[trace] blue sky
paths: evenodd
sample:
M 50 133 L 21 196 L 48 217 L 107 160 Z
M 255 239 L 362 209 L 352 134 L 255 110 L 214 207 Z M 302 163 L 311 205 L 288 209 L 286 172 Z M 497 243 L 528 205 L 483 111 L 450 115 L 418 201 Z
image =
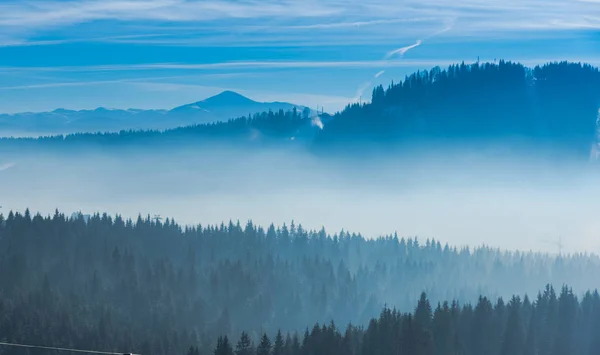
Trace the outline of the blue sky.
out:
M 0 0 L 0 112 L 40 111 L 61 108 L 83 109 L 101 106 L 115 108 L 166 108 L 197 101 L 226 89 L 234 90 L 260 101 L 288 101 L 313 107 L 319 105 L 330 111 L 338 110 L 351 100 L 368 99 L 373 85 L 390 83 L 415 70 L 447 65 L 453 62 L 502 59 L 521 61 L 529 65 L 558 60 L 572 60 L 600 64 L 600 0 L 377 0 L 361 2 L 346 0 L 80 0 Z

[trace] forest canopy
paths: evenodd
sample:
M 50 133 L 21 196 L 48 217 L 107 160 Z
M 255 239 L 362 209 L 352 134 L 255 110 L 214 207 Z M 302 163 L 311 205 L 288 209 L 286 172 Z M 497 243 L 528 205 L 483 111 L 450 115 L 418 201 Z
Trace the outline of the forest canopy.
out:
M 439 303 L 433 308 L 424 292 L 420 297 L 413 312 L 400 312 L 394 309 L 384 308 L 378 318 L 373 318 L 366 327 L 349 326 L 339 329 L 334 322 L 326 324 L 315 324 L 311 329 L 307 328 L 302 336 L 297 334 L 284 336 L 279 332 L 271 340 L 266 333 L 253 343 L 244 331 L 235 345 L 225 336 L 218 338 L 213 355 L 249 354 L 268 355 L 372 355 L 452 355 L 456 354 L 473 355 L 489 354 L 510 355 L 518 354 L 529 355 L 565 355 L 569 354 L 588 355 L 597 354 L 600 343 L 600 296 L 597 291 L 586 292 L 580 300 L 567 286 L 562 287 L 558 295 L 552 286 L 548 286 L 533 299 L 514 295 L 506 301 L 501 298 L 493 301 L 483 296 L 475 303 L 462 305 L 455 301 Z M 200 351 L 193 345 L 187 354 L 194 355 Z
M 232 222 L 215 225 L 182 226 L 169 219 L 163 221 L 149 217 L 132 220 L 97 213 L 86 220 L 81 214 L 69 218 L 57 211 L 53 216 L 25 213 L 12 212 L 0 218 L 0 341 L 116 351 L 132 349 L 141 354 L 184 354 L 190 345 L 198 346 L 203 353 L 210 352 L 219 336 L 236 337 L 245 330 L 254 342 L 265 332 L 272 336 L 279 330 L 293 334 L 314 323 L 367 326 L 364 341 L 381 336 L 377 321 L 392 329 L 403 329 L 409 321 L 405 313 L 413 310 L 415 301 L 425 291 L 429 302 L 442 305 L 439 321 L 454 325 L 448 339 L 455 339 L 460 322 L 467 322 L 461 332 L 474 326 L 471 319 L 479 312 L 470 308 L 482 296 L 492 300 L 517 294 L 533 297 L 545 284 L 562 285 L 568 283 L 576 292 L 569 291 L 557 304 L 552 295 L 546 295 L 553 313 L 564 318 L 562 306 L 580 308 L 573 297 L 599 285 L 600 260 L 594 255 L 579 254 L 556 256 L 538 253 L 506 252 L 484 246 L 473 249 L 452 247 L 435 240 L 422 240 L 391 235 L 370 239 L 346 231 L 328 235 L 325 230 L 307 231 L 298 224 L 263 227 Z M 547 317 L 523 300 L 484 306 L 485 322 L 495 326 L 490 336 L 501 336 L 505 326 L 488 320 L 510 321 L 513 308 L 518 307 L 518 322 L 525 333 L 534 317 Z M 398 313 L 383 313 L 384 320 L 371 321 L 386 306 L 396 308 Z M 327 330 L 328 341 L 342 340 L 334 330 Z M 573 314 L 588 323 L 591 312 L 587 311 Z M 393 331 L 380 346 L 394 342 Z M 583 307 L 596 298 L 585 297 Z M 551 323 L 545 331 L 556 331 Z M 446 300 L 459 303 L 443 305 Z

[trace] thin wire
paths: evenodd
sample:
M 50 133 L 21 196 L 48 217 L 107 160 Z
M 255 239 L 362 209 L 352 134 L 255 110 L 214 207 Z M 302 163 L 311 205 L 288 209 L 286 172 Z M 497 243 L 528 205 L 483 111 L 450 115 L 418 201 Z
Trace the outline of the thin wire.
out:
M 54 347 L 42 346 L 32 345 L 13 343 L 4 342 L 0 342 L 0 346 L 9 346 L 26 348 L 30 348 L 48 350 L 66 351 L 73 352 L 86 353 L 95 354 L 114 355 L 118 355 L 129 354 L 127 353 L 113 352 L 109 352 L 90 350 L 74 349 L 68 348 Z

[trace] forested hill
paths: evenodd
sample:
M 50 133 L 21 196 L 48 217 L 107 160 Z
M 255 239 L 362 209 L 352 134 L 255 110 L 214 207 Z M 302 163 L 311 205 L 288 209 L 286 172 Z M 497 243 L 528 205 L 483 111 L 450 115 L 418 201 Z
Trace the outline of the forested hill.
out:
M 307 117 L 299 112 L 266 112 L 221 123 L 191 126 L 161 131 L 125 131 L 109 134 L 77 134 L 36 139 L 0 139 L 0 149 L 35 147 L 97 146 L 110 147 L 157 145 L 220 143 L 261 146 L 266 143 L 288 146 L 302 144 L 311 146 L 321 152 L 340 148 L 344 150 L 369 145 L 388 147 L 396 145 L 438 142 L 493 142 L 514 139 L 536 146 L 554 146 L 588 156 L 593 143 L 597 141 L 598 129 L 597 118 L 600 105 L 600 73 L 597 68 L 587 65 L 563 62 L 528 68 L 520 64 L 502 61 L 497 64 L 483 63 L 453 65 L 443 71 L 439 68 L 413 74 L 385 89 L 380 86 L 373 90 L 372 102 L 364 104 L 352 104 L 333 116 Z
M 453 65 L 444 71 L 438 68 L 412 74 L 399 83 L 390 85 L 386 90 L 381 86 L 374 88 L 371 103 L 350 105 L 332 120 L 316 138 L 320 145 L 333 145 L 367 141 L 385 145 L 401 142 L 472 141 L 476 142 L 515 139 L 535 144 L 554 145 L 588 154 L 592 143 L 597 141 L 598 126 L 597 119 L 600 106 L 600 74 L 597 68 L 587 65 L 563 62 L 528 68 L 520 64 L 500 61 L 499 64 L 483 63 Z
M 209 354 L 218 335 L 236 336 L 245 329 L 256 339 L 262 332 L 299 331 L 316 322 L 365 325 L 387 304 L 404 312 L 412 310 L 416 299 L 424 290 L 432 303 L 455 299 L 461 303 L 476 302 L 480 293 L 494 300 L 499 296 L 528 293 L 532 299 L 545 284 L 571 285 L 577 294 L 599 286 L 600 259 L 589 255 L 572 255 L 558 258 L 542 254 L 499 251 L 484 247 L 471 250 L 454 248 L 432 240 L 404 239 L 394 235 L 371 240 L 346 232 L 329 235 L 323 231 L 307 231 L 299 225 L 263 228 L 252 224 L 229 223 L 216 226 L 183 227 L 168 219 L 164 223 L 141 217 L 136 221 L 96 214 L 86 222 L 83 217 L 67 218 L 58 212 L 52 216 L 32 215 L 27 211 L 0 216 L 0 341 L 116 351 L 127 349 L 142 354 L 183 354 L 191 344 L 198 344 L 205 354 Z M 464 312 L 466 322 L 473 311 Z M 482 316 L 490 316 L 487 307 Z
M 580 299 L 566 286 L 558 293 L 549 285 L 533 299 L 514 295 L 508 300 L 499 299 L 494 301 L 482 296 L 475 304 L 462 305 L 449 301 L 437 305 L 429 303 L 426 294 L 422 294 L 413 312 L 405 313 L 386 308 L 364 328 L 350 325 L 338 328 L 334 322 L 322 325 L 316 324 L 301 335 L 285 336 L 280 333 L 269 335 L 265 333 L 253 342 L 248 333 L 242 333 L 236 342 L 225 336 L 218 338 L 213 355 L 399 355 L 491 355 L 595 355 L 599 353 L 600 343 L 600 296 L 597 291 L 587 293 Z M 200 350 L 194 345 L 188 350 L 187 355 L 200 355 Z

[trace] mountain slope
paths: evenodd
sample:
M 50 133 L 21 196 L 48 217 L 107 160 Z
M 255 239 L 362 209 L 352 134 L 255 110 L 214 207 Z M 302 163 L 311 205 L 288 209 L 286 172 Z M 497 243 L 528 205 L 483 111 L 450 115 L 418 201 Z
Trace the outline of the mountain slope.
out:
M 0 114 L 0 136 L 28 136 L 92 132 L 117 132 L 121 130 L 161 130 L 183 126 L 224 121 L 253 113 L 268 111 L 291 110 L 295 108 L 301 112 L 305 107 L 289 103 L 271 102 L 257 102 L 237 93 L 230 91 L 225 91 L 219 94 L 201 101 L 177 107 L 171 110 L 109 109 L 101 107 L 93 110 L 77 110 L 58 109 L 50 112 L 7 114 Z

